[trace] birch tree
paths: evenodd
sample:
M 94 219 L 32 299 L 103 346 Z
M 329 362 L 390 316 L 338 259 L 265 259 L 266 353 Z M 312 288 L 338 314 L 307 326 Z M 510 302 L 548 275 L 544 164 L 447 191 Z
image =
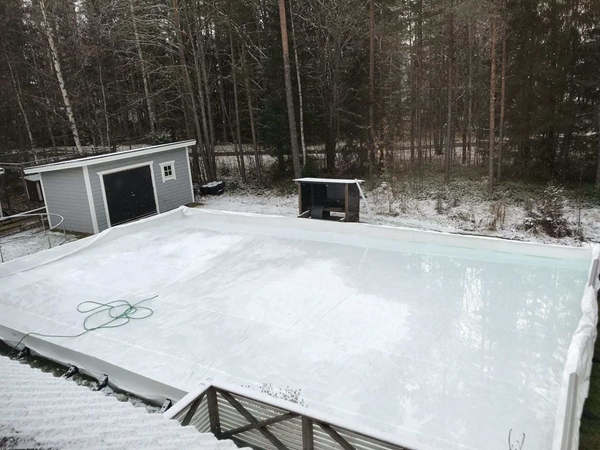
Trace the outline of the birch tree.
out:
M 61 65 L 57 48 L 53 34 L 52 27 L 48 17 L 48 13 L 47 9 L 46 0 L 39 0 L 39 7 L 42 17 L 42 25 L 48 44 L 50 56 L 63 100 L 71 131 L 76 148 L 78 153 L 83 154 L 83 151 L 79 136 L 77 125 L 65 83 Z

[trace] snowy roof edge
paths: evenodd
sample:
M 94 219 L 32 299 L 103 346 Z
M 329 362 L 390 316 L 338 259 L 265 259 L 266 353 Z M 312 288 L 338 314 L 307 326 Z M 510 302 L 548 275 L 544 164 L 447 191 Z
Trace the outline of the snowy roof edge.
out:
M 30 174 L 54 171 L 80 167 L 108 162 L 156 153 L 172 150 L 174 149 L 188 147 L 196 144 L 196 140 L 181 141 L 136 149 L 127 150 L 121 152 L 90 156 L 82 158 L 44 165 L 31 167 L 24 170 L 24 174 Z

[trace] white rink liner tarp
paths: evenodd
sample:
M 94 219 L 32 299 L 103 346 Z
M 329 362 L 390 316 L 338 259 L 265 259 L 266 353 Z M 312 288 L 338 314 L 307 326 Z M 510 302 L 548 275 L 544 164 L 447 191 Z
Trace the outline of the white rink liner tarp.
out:
M 114 228 L 92 237 L 0 265 L 0 338 L 14 344 L 25 333 L 78 334 L 84 317 L 75 310 L 79 301 L 127 299 L 132 302 L 158 294 L 149 304 L 155 315 L 116 329 L 94 331 L 78 338 L 26 338 L 26 344 L 48 357 L 61 360 L 59 348 L 85 355 L 89 360 L 105 361 L 107 373 L 116 367 L 184 393 L 209 380 L 250 388 L 260 395 L 265 388 L 302 390 L 300 397 L 307 410 L 416 449 L 468 449 L 505 450 L 510 429 L 514 438 L 526 434 L 526 450 L 558 450 L 563 431 L 569 373 L 579 373 L 573 449 L 577 448 L 579 421 L 587 393 L 596 328 L 597 248 L 569 248 L 394 228 L 180 208 L 170 213 Z

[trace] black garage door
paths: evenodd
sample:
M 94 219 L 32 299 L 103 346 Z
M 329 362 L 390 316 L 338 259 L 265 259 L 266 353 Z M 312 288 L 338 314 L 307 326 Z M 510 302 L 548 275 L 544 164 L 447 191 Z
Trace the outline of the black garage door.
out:
M 110 218 L 111 225 L 115 225 L 129 221 L 156 213 L 156 204 L 154 194 L 151 171 L 149 166 L 144 166 L 139 168 L 131 169 L 109 174 L 103 176 L 106 197 Z

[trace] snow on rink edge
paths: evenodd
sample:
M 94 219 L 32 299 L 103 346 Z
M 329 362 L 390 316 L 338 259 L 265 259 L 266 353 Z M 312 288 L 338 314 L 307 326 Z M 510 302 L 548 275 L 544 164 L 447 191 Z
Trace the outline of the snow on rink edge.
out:
M 2 309 L 14 308 L 15 304 L 7 305 L 2 303 L 4 280 L 10 280 L 13 285 L 17 281 L 18 291 L 34 293 L 37 288 L 32 285 L 45 277 L 40 271 L 46 270 L 51 272 L 52 263 L 69 267 L 69 264 L 80 264 L 81 256 L 101 246 L 106 246 L 120 238 L 135 239 L 149 239 L 152 232 L 173 221 L 185 218 L 197 218 L 205 228 L 213 231 L 222 230 L 229 232 L 238 232 L 242 227 L 245 232 L 283 240 L 286 244 L 289 240 L 301 240 L 323 243 L 310 249 L 315 252 L 322 246 L 333 252 L 341 249 L 341 256 L 354 257 L 356 252 L 345 247 L 361 247 L 372 253 L 377 251 L 384 252 L 389 248 L 399 248 L 408 253 L 428 250 L 436 257 L 432 260 L 419 262 L 423 265 L 434 263 L 437 258 L 456 258 L 458 253 L 461 259 L 486 260 L 486 264 L 492 264 L 492 270 L 497 259 L 506 264 L 501 268 L 508 269 L 513 265 L 532 264 L 544 266 L 569 268 L 570 264 L 576 264 L 579 282 L 584 279 L 584 285 L 588 280 L 597 280 L 597 274 L 593 274 L 589 271 L 597 270 L 597 266 L 589 265 L 590 261 L 598 256 L 598 248 L 574 248 L 508 241 L 492 238 L 463 236 L 388 227 L 374 226 L 363 224 L 344 224 L 307 220 L 294 219 L 272 216 L 265 216 L 180 208 L 181 209 L 152 218 L 107 230 L 100 234 L 57 248 L 0 265 L 0 305 L 7 307 Z M 323 395 L 318 398 L 310 397 L 310 388 L 294 384 L 293 388 L 303 388 L 303 392 L 308 392 L 306 399 L 308 407 L 337 416 L 351 429 L 353 423 L 366 424 L 376 430 L 389 434 L 395 442 L 420 449 L 429 448 L 481 448 L 485 434 L 490 439 L 489 427 L 484 427 L 480 437 L 469 435 L 474 433 L 473 429 L 480 427 L 481 418 L 476 417 L 481 411 L 477 410 L 484 405 L 462 405 L 463 409 L 469 407 L 468 411 L 460 410 L 458 415 L 461 420 L 471 420 L 477 427 L 467 424 L 463 425 L 458 421 L 452 421 L 452 416 L 456 414 L 451 404 L 457 400 L 447 395 L 442 395 L 444 402 L 431 402 L 435 409 L 447 409 L 447 411 L 430 411 L 435 419 L 428 418 L 429 412 L 419 415 L 413 409 L 419 407 L 417 398 L 410 398 L 410 402 L 402 404 L 403 396 L 398 396 L 399 405 L 380 405 L 380 411 L 370 410 L 365 421 L 363 408 L 352 412 L 352 402 L 336 401 L 329 400 Z M 582 306 L 578 308 L 580 317 L 574 317 L 574 310 L 566 324 L 578 324 L 568 329 L 567 336 L 558 336 L 563 339 L 573 336 L 567 355 L 558 355 L 562 374 L 559 378 L 555 395 L 548 395 L 548 385 L 534 386 L 539 391 L 550 398 L 543 399 L 553 405 L 552 419 L 556 421 L 554 429 L 554 449 L 560 448 L 562 429 L 563 413 L 566 400 L 566 382 L 570 373 L 575 370 L 580 374 L 580 380 L 575 418 L 578 425 L 589 384 L 589 372 L 595 334 L 595 325 L 597 321 L 597 311 L 595 307 L 595 293 L 598 288 L 598 283 L 594 281 L 585 290 Z M 150 379 L 154 379 L 159 383 L 163 383 L 183 392 L 193 389 L 197 384 L 206 381 L 201 376 L 184 380 L 171 379 L 159 371 L 138 370 L 129 363 L 129 367 L 133 373 L 140 373 Z M 114 359 L 110 353 L 102 355 L 95 348 L 95 343 L 88 342 L 84 345 L 70 341 L 55 340 L 65 347 L 72 347 L 73 352 L 80 348 L 86 350 L 90 358 L 95 356 L 112 364 L 112 368 L 119 366 L 118 358 Z M 18 325 L 16 335 L 4 336 L 6 332 L 4 327 L 0 330 L 3 338 L 13 341 L 20 332 L 33 331 L 32 320 L 14 320 L 7 324 L 0 314 L 0 323 L 11 329 L 10 325 Z M 269 379 L 260 380 L 257 376 L 251 379 L 220 374 L 217 379 L 223 382 L 243 383 L 250 384 L 256 387 Z M 394 396 L 393 383 L 408 384 L 407 391 L 414 387 L 421 397 L 428 395 L 423 390 L 409 385 L 415 380 L 405 380 L 401 376 L 387 381 L 392 384 L 392 390 L 380 398 Z M 372 301 L 388 312 L 392 311 L 387 303 L 378 304 L 378 299 L 371 294 L 367 297 L 360 298 L 361 302 Z M 404 418 L 400 417 L 396 420 L 382 421 L 382 417 L 389 417 L 399 409 L 405 412 L 412 408 L 413 412 L 406 413 Z M 348 383 L 339 387 L 341 391 L 346 391 L 345 397 L 352 398 L 357 387 Z M 393 349 L 383 347 L 389 346 L 385 336 L 378 336 L 379 342 L 391 358 L 396 356 Z M 528 448 L 536 448 L 536 431 L 528 430 L 527 440 Z M 471 365 L 470 370 L 484 369 L 486 364 L 491 363 L 484 358 Z M 491 443 L 486 447 L 504 449 L 508 428 L 497 435 L 505 434 L 496 447 Z M 515 424 L 523 420 L 527 423 L 528 418 L 519 416 L 513 411 L 508 414 Z M 514 391 L 522 394 L 520 386 L 508 386 L 502 395 L 510 395 Z M 356 325 L 356 311 L 350 309 L 345 312 L 354 321 L 349 325 Z M 114 340 L 115 334 L 103 333 L 102 340 Z M 429 328 L 418 330 L 422 332 L 431 332 L 437 325 L 428 322 Z M 428 311 L 419 311 L 419 320 L 427 320 Z M 459 357 L 450 360 L 449 365 L 460 365 L 460 355 L 454 355 Z M 458 393 L 467 397 L 478 391 L 469 392 L 467 388 Z M 488 270 L 466 264 L 465 270 Z M 460 325 L 470 327 L 482 324 L 468 321 Z M 432 303 L 441 309 L 447 306 L 444 302 Z M 493 343 L 497 346 L 509 345 L 506 340 Z M 432 275 L 417 281 L 430 281 L 436 278 Z M 411 343 L 420 342 L 415 336 L 408 336 Z M 138 393 L 152 398 L 153 391 Z M 456 374 L 448 375 L 443 371 L 447 380 L 451 380 Z M 312 258 L 311 253 L 300 255 L 301 258 Z M 544 448 L 548 448 L 547 436 L 543 439 Z M 77 317 L 73 317 L 73 326 L 81 320 Z M 414 286 L 402 284 L 395 285 L 414 289 Z M 213 372 L 203 374 L 208 378 L 215 376 Z M 469 311 L 471 315 L 481 314 L 481 311 Z M 527 333 L 516 336 L 520 339 L 527 337 Z M 534 328 L 545 325 L 540 323 L 533 323 Z M 431 347 L 437 342 L 424 341 Z M 411 357 L 418 359 L 419 352 L 415 352 Z M 491 301 L 492 309 L 491 313 L 499 313 L 492 307 L 495 303 Z M 538 277 L 544 277 L 543 271 L 535 274 Z M 266 252 L 265 241 L 259 243 Z M 63 313 L 74 308 L 65 306 Z M 532 335 L 540 340 L 539 331 Z M 586 267 L 589 278 L 587 278 L 582 267 Z M 500 385 L 508 380 L 495 380 Z M 371 328 L 376 327 L 378 323 L 370 323 Z M 360 342 L 350 340 L 350 344 L 354 345 Z M 345 295 L 352 296 L 352 288 Z M 288 267 L 291 272 L 299 267 Z M 110 255 L 103 254 L 102 257 L 110 259 Z M 330 295 L 326 289 L 321 295 Z M 393 328 L 383 330 L 390 334 Z M 372 415 L 381 415 L 372 421 Z M 459 297 L 448 295 L 456 301 Z M 577 431 L 572 438 L 578 439 Z M 66 263 L 66 258 L 72 259 L 70 263 Z M 361 288 L 353 285 L 354 291 Z M 319 295 L 319 292 L 311 292 L 312 295 Z M 374 310 L 374 315 L 383 320 Z M 85 340 L 92 341 L 93 335 Z M 548 294 L 544 293 L 541 297 L 546 298 Z M 294 297 L 297 302 L 302 297 Z M 585 314 L 581 318 L 581 308 Z M 516 268 L 513 277 L 518 275 Z M 36 345 L 27 342 L 35 349 Z M 528 357 L 535 356 L 533 351 Z M 32 341 L 38 344 L 38 338 Z M 369 383 L 361 379 L 360 383 Z M 479 389 L 485 387 L 473 385 Z M 423 377 L 430 376 L 424 372 Z M 231 231 L 226 227 L 234 227 Z M 403 268 L 410 272 L 411 268 Z M 385 284 L 386 280 L 378 280 Z M 552 322 L 553 318 L 545 319 Z M 169 234 L 166 239 L 172 239 Z M 338 287 L 344 287 L 342 282 Z M 312 306 L 318 308 L 318 303 Z M 125 252 L 130 250 L 124 247 Z M 330 272 L 329 276 L 336 275 Z M 400 314 L 396 308 L 395 313 Z M 236 292 L 240 295 L 239 288 Z M 311 272 L 312 276 L 317 272 Z M 408 358 L 404 362 L 412 360 Z M 571 334 L 575 328 L 576 332 Z M 149 254 L 144 255 L 149 258 Z

